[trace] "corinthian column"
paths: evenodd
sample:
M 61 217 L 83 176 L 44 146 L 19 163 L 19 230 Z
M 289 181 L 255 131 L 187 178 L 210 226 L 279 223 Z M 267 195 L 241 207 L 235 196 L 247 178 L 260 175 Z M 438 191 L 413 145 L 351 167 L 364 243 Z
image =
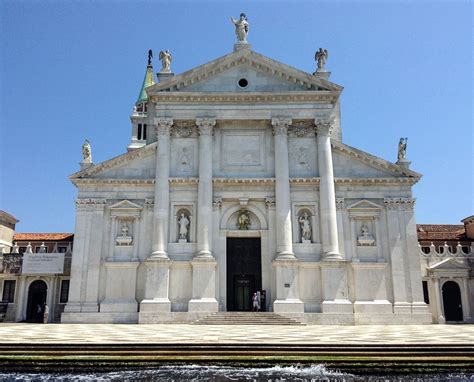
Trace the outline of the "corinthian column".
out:
M 291 210 L 290 201 L 289 169 L 288 142 L 288 128 L 291 124 L 292 120 L 288 118 L 276 118 L 271 121 L 273 126 L 274 140 L 275 166 L 275 170 L 276 184 L 275 188 L 276 206 L 276 228 L 277 250 L 277 259 L 286 258 L 291 259 L 295 258 L 293 251 L 292 244 Z
M 323 251 L 323 258 L 326 260 L 341 260 L 342 257 L 339 251 L 338 241 L 336 208 L 335 189 L 333 169 L 332 155 L 330 138 L 333 128 L 334 120 L 316 120 L 315 123 L 317 135 L 317 143 L 320 183 L 320 199 L 321 227 Z
M 199 183 L 198 187 L 197 242 L 197 257 L 212 257 L 211 246 L 212 236 L 212 138 L 213 128 L 216 122 L 215 119 L 205 118 L 195 120 L 199 133 Z
M 153 227 L 152 258 L 168 258 L 167 252 L 168 230 L 169 204 L 169 185 L 170 163 L 170 130 L 174 120 L 167 118 L 155 119 L 156 125 L 158 143 L 157 150 L 155 187 Z

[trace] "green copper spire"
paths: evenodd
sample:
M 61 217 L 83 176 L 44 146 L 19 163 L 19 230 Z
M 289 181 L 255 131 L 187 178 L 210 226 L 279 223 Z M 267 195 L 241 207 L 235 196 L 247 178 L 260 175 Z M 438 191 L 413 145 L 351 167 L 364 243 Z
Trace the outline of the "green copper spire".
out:
M 136 103 L 140 103 L 147 102 L 147 95 L 145 89 L 150 86 L 154 84 L 155 84 L 153 74 L 152 58 L 153 56 L 151 48 L 148 53 L 148 63 L 144 79 L 141 88 L 138 99 Z

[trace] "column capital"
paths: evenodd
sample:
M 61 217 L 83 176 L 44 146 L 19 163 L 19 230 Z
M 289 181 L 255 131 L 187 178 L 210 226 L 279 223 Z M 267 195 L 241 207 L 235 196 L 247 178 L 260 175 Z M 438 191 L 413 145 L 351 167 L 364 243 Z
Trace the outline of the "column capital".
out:
M 155 118 L 154 121 L 156 125 L 156 130 L 158 135 L 167 135 L 169 136 L 171 132 L 171 127 L 173 124 L 173 119 L 169 118 Z
M 318 135 L 322 135 L 331 136 L 334 127 L 334 123 L 335 121 L 334 117 L 330 117 L 332 118 L 321 118 L 315 119 L 315 128 Z
M 212 135 L 213 131 L 213 127 L 214 127 L 216 123 L 216 119 L 212 118 L 197 118 L 195 124 L 196 122 L 197 128 L 198 126 L 199 135 Z
M 289 126 L 293 123 L 291 118 L 281 117 L 277 117 L 279 118 L 272 118 L 271 123 L 273 127 L 273 134 L 276 135 L 287 135 Z
M 269 208 L 275 208 L 276 206 L 276 199 L 273 197 L 266 197 L 265 200 L 265 205 Z
M 346 209 L 345 200 L 344 198 L 336 198 L 336 210 L 344 210 Z

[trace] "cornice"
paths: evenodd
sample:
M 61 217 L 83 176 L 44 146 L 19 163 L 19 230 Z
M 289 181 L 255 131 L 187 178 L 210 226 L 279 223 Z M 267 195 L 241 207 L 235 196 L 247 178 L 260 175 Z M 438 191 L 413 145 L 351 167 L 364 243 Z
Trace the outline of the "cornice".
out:
M 284 103 L 329 103 L 333 104 L 339 99 L 339 94 L 329 91 L 293 91 L 289 92 L 269 93 L 256 92 L 238 93 L 230 93 L 226 92 L 218 93 L 186 92 L 174 92 L 158 93 L 150 96 L 151 101 L 157 103 L 181 103 L 212 104 L 224 104 L 271 103 L 279 104 Z
M 146 186 L 155 184 L 155 179 L 120 179 L 88 178 L 75 178 L 71 180 L 75 186 L 116 185 L 137 185 Z M 335 178 L 335 183 L 339 185 L 350 184 L 372 185 L 389 184 L 405 184 L 412 185 L 416 183 L 416 179 L 410 178 L 398 178 L 394 177 L 392 178 Z M 213 184 L 275 184 L 275 178 L 213 178 Z M 289 178 L 290 184 L 307 184 L 316 185 L 320 183 L 320 178 L 315 177 L 309 178 Z M 169 179 L 169 184 L 199 184 L 199 179 L 195 177 L 186 178 L 174 177 Z
M 134 150 L 128 152 L 88 168 L 70 175 L 70 179 L 74 184 L 74 180 L 85 177 L 89 176 L 94 175 L 100 172 L 119 165 L 125 162 L 146 156 L 152 152 L 156 151 L 157 147 L 157 141 L 148 145 L 146 145 L 138 149 Z
M 374 156 L 365 152 L 352 147 L 335 140 L 331 140 L 331 144 L 332 148 L 349 156 L 355 158 L 372 166 L 378 168 L 387 170 L 406 177 L 410 177 L 416 179 L 415 183 L 423 176 L 416 172 L 392 163 L 388 161 Z

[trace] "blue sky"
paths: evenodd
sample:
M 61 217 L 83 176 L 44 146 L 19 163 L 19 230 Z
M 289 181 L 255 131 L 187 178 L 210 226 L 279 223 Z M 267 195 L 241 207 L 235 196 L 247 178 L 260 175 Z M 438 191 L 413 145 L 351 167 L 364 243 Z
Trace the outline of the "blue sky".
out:
M 250 24 L 249 40 L 255 51 L 310 73 L 315 70 L 314 53 L 320 46 L 329 49 L 328 69 L 332 71 L 331 80 L 345 87 L 342 97 L 343 142 L 391 161 L 396 161 L 397 144 L 400 137 L 408 137 L 408 157 L 412 162 L 411 168 L 425 175 L 415 188 L 417 223 L 459 223 L 460 219 L 474 213 L 473 196 L 473 158 L 472 5 L 467 1 L 247 1 L 88 1 L 4 1 L 0 2 L 0 143 L 0 207 L 21 219 L 16 229 L 21 232 L 66 232 L 74 230 L 76 190 L 67 177 L 79 169 L 82 143 L 86 137 L 92 144 L 94 162 L 98 163 L 125 152 L 131 136 L 130 114 L 144 76 L 147 49 L 155 50 L 155 69 L 160 67 L 156 54 L 162 49 L 170 49 L 173 54 L 172 71 L 179 73 L 231 52 L 235 39 L 230 17 L 246 11 Z

